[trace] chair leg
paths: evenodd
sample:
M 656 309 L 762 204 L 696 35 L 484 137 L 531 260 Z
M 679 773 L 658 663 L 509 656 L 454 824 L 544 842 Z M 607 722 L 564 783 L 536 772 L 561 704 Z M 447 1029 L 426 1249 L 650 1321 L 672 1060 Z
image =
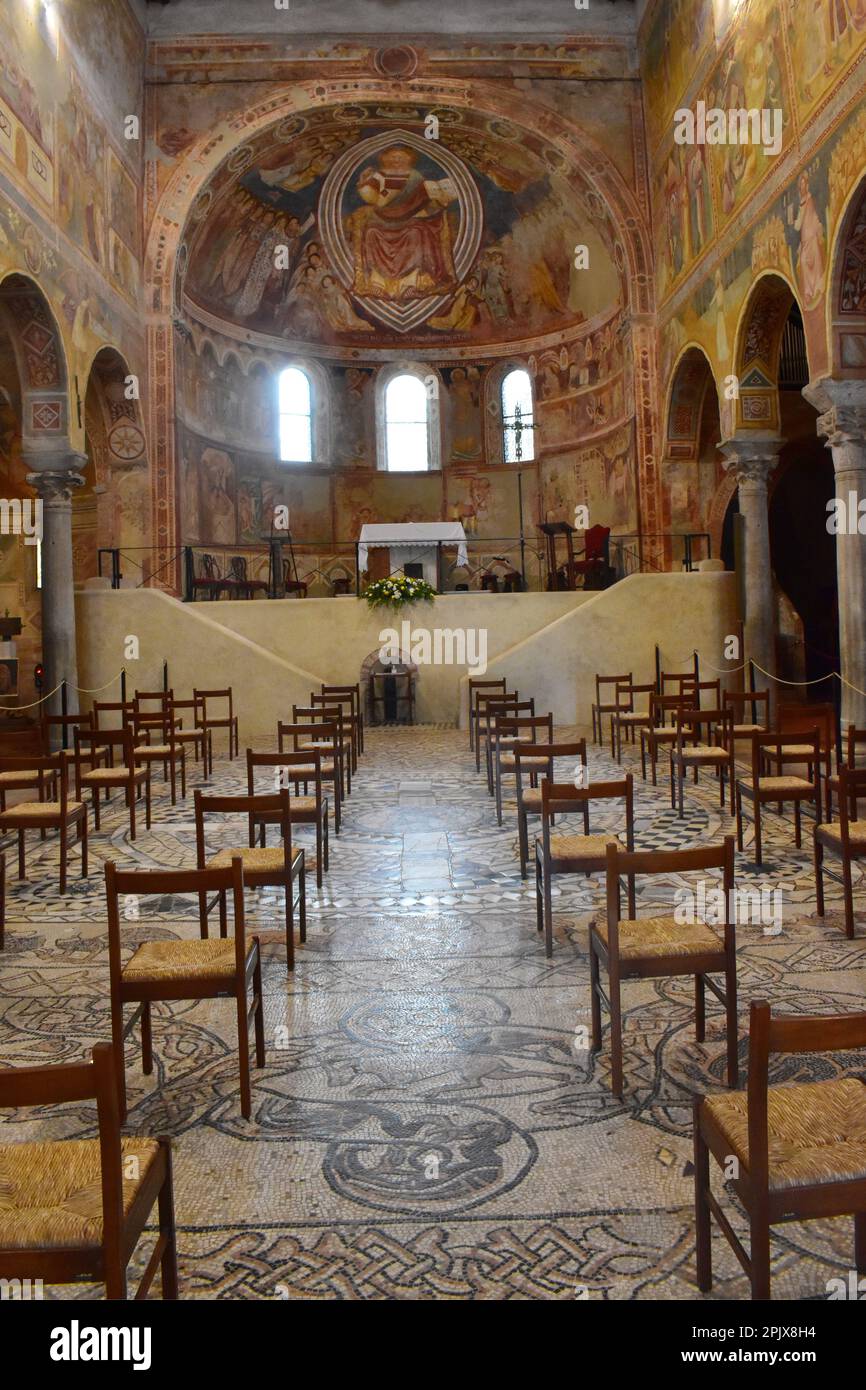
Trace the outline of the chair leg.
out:
M 127 1120 L 127 1100 L 123 1027 L 123 1006 L 121 1001 L 113 998 L 111 1002 L 111 1027 L 118 1095 L 118 1111 L 119 1121 L 121 1125 Z
M 164 1300 L 177 1300 L 179 1296 L 173 1187 L 172 1162 L 170 1140 L 164 1140 L 166 1159 L 166 1174 L 158 1196 L 158 1209 L 160 1233 L 166 1242 L 161 1261 L 162 1296 Z
M 760 798 L 756 796 L 754 802 L 754 820 L 755 850 L 754 863 L 759 867 L 762 863 L 762 834 L 761 803 Z
M 611 1044 L 611 1088 L 614 1095 L 621 1100 L 623 1092 L 623 1060 L 621 994 L 619 977 L 615 962 L 611 961 L 609 972 L 610 1022 Z
M 753 1301 L 770 1301 L 770 1229 L 766 1215 L 752 1213 L 750 1220 L 750 1266 L 751 1296 Z
M 142 1067 L 144 1075 L 152 1074 L 153 1066 L 151 1001 L 145 1001 L 142 1006 L 141 1025 Z
M 844 858 L 843 863 L 843 878 L 844 900 L 845 926 L 846 937 L 854 939 L 854 914 L 853 891 L 851 864 L 850 858 Z
M 855 1248 L 855 1267 L 859 1276 L 866 1276 L 866 1211 L 855 1213 L 854 1218 Z
M 294 879 L 291 869 L 289 869 L 285 886 L 285 919 L 287 962 L 287 972 L 291 974 L 294 968 Z
M 254 1027 L 256 1066 L 260 1068 L 265 1066 L 265 1048 L 261 964 L 261 954 L 260 949 L 257 945 L 256 963 L 254 969 L 253 983 L 257 1001 L 254 1016 Z
M 500 767 L 497 765 L 495 772 L 495 793 L 497 820 L 498 825 L 501 827 L 503 822 L 502 815 L 502 775 Z
M 801 819 L 801 804 L 798 798 L 794 803 L 795 833 L 795 846 L 800 849 L 802 842 Z
M 26 878 L 25 861 L 25 833 L 23 828 L 19 828 L 18 833 L 18 876 L 20 880 Z
M 150 830 L 151 826 L 151 784 L 150 771 L 148 768 L 147 776 L 145 782 L 145 820 L 146 830 Z
M 100 820 L 100 805 L 99 788 L 94 786 L 92 790 L 92 796 L 94 819 L 94 827 L 97 832 L 101 829 Z
M 548 958 L 552 957 L 553 944 L 552 929 L 552 875 L 550 863 L 546 863 L 544 867 L 543 881 L 544 891 L 544 919 L 545 951 Z
M 130 837 L 133 841 L 136 836 L 136 809 L 135 805 L 136 795 L 136 789 L 134 784 L 130 784 L 127 789 L 126 795 L 129 812 L 130 828 Z
M 536 852 L 535 870 L 536 892 L 536 906 L 537 932 L 540 934 L 543 930 L 543 880 L 542 863 Z
M 242 1116 L 246 1119 L 251 1118 L 251 1096 L 248 1010 L 245 980 L 241 978 L 238 983 L 236 998 L 237 1014 L 241 1110 Z
M 735 951 L 727 961 L 725 993 L 727 1059 L 728 1085 L 730 1089 L 736 1089 L 739 1083 L 738 1032 L 737 991 L 737 971 Z
M 306 855 L 301 866 L 299 882 L 299 914 L 300 940 L 302 944 L 306 942 Z
M 81 877 L 85 879 L 88 875 L 88 831 L 87 818 L 85 813 L 82 817 L 79 823 L 79 838 L 81 846 Z
M 591 1008 L 591 1034 L 592 1052 L 597 1052 L 601 1049 L 602 1041 L 601 1005 L 599 993 L 600 980 L 599 959 L 594 947 L 592 932 L 590 932 L 590 970 Z
M 525 880 L 527 876 L 528 844 L 528 832 L 527 813 L 520 808 L 518 810 L 518 831 L 520 866 L 521 878 Z
M 696 1097 L 693 1106 L 694 1170 L 695 1198 L 697 1285 L 701 1292 L 708 1292 L 712 1286 L 711 1216 L 708 1197 L 710 1179 L 709 1152 L 700 1130 L 700 1115 L 701 1099 Z
M 65 824 L 61 824 L 60 831 L 60 893 L 64 894 L 66 890 L 67 878 L 67 858 L 68 854 L 67 833 L 67 828 Z
M 738 786 L 736 792 L 736 823 L 737 845 L 738 851 L 742 853 L 743 849 L 743 833 L 742 810 L 742 795 Z
M 219 918 L 220 938 L 227 938 L 227 896 L 225 890 L 219 891 Z
M 814 867 L 816 884 L 816 910 L 818 916 L 824 917 L 825 913 L 823 869 L 823 847 L 815 837 L 813 844 Z
M 705 1042 L 705 1021 L 706 1017 L 705 1004 L 705 990 L 703 976 L 699 974 L 695 974 L 695 1031 L 696 1041 L 701 1044 Z

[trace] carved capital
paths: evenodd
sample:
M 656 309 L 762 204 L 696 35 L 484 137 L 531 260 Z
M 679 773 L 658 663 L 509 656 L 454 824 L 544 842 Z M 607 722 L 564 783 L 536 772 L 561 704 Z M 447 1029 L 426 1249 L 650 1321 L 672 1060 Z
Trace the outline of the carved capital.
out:
M 39 498 L 47 507 L 70 504 L 75 489 L 84 485 L 85 479 L 80 473 L 70 470 L 61 471 L 43 471 L 26 474 L 26 482 L 36 490 Z
M 778 437 L 756 435 L 729 439 L 719 444 L 719 449 L 724 456 L 724 467 L 736 477 L 738 487 L 745 485 L 766 486 L 770 474 L 778 462 L 782 442 Z
M 827 444 L 832 448 L 839 448 L 852 444 L 866 447 L 866 406 L 835 405 L 819 417 L 817 427 L 818 434 L 826 438 Z

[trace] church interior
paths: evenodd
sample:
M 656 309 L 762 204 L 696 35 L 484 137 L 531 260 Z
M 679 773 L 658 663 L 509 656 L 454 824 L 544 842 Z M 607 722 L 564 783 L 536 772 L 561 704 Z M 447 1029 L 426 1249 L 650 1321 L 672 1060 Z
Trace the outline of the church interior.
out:
M 708 1308 L 728 1301 L 856 1299 L 866 1279 L 866 0 L 252 0 L 3 0 L 0 40 L 0 1299 L 642 1301 Z

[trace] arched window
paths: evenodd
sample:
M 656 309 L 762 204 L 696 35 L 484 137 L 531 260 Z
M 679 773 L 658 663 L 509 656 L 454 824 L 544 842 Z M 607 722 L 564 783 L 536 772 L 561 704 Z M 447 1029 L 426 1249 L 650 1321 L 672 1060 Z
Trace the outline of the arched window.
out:
M 280 457 L 281 461 L 312 463 L 313 456 L 311 384 L 308 375 L 300 368 L 293 366 L 282 370 L 278 380 L 278 408 Z
M 503 440 L 504 462 L 527 462 L 535 459 L 534 424 L 534 410 L 531 378 L 525 369 L 515 368 L 507 373 L 502 380 L 501 395 Z
M 385 463 L 388 471 L 423 471 L 430 469 L 430 415 L 428 394 L 424 381 L 414 374 L 402 374 L 392 378 L 385 390 Z

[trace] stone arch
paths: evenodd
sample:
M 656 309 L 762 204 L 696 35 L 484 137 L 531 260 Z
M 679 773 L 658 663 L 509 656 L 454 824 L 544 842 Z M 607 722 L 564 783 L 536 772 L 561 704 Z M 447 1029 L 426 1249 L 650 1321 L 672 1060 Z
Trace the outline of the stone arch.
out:
M 148 498 L 149 488 L 147 449 L 140 402 L 127 360 L 115 346 L 104 346 L 95 353 L 88 373 L 84 399 L 85 448 L 84 485 L 73 500 L 73 548 L 76 578 L 87 579 L 98 573 L 98 549 L 123 549 L 124 575 L 132 584 L 149 575 L 151 567 L 146 550 L 149 538 Z
M 827 307 L 831 374 L 862 376 L 866 373 L 866 174 L 851 192 L 847 205 L 839 220 L 836 239 L 833 247 Z
M 739 390 L 735 413 L 735 431 L 757 431 L 777 435 L 780 429 L 779 366 L 783 334 L 792 303 L 799 298 L 789 280 L 776 271 L 766 271 L 754 282 L 744 302 L 737 329 L 734 361 Z
M 695 342 L 685 345 L 675 363 L 668 388 L 664 413 L 665 437 L 662 470 L 663 503 L 665 508 L 665 529 L 680 529 L 683 521 L 677 515 L 685 505 L 690 513 L 689 526 L 696 530 L 709 531 L 713 556 L 720 555 L 725 508 L 718 517 L 716 513 L 716 499 L 725 485 L 721 455 L 717 453 L 715 475 L 710 481 L 712 497 L 709 503 L 702 501 L 709 489 L 699 475 L 704 466 L 712 468 L 712 455 L 706 453 L 708 428 L 717 437 L 712 441 L 718 446 L 721 436 L 721 411 L 712 365 L 704 348 Z M 707 415 L 708 409 L 714 412 L 712 420 Z M 671 548 L 671 558 L 677 559 Z
M 359 679 L 361 708 L 370 712 L 371 723 L 374 711 L 371 696 L 371 678 L 374 671 L 385 669 L 380 657 L 381 647 L 368 654 L 361 664 Z M 401 647 L 399 655 L 398 667 L 409 672 L 417 689 L 418 666 L 414 663 L 409 655 Z M 395 623 L 398 615 L 394 615 Z
M 59 327 L 47 298 L 37 283 L 28 276 L 13 271 L 0 281 L 0 315 L 16 356 L 21 392 L 22 422 L 22 447 L 32 468 L 56 466 L 58 453 L 64 455 L 61 467 L 66 467 L 69 450 L 69 404 L 67 359 Z
M 503 382 L 512 370 L 525 370 L 529 376 L 531 385 L 534 418 L 538 419 L 538 401 L 536 379 L 537 364 L 530 356 L 514 355 L 500 360 L 487 371 L 483 384 L 483 398 L 486 456 L 491 463 L 504 464 L 502 393 Z M 537 436 L 534 440 L 534 460 L 538 460 L 539 442 Z
M 182 280 L 186 227 L 197 201 L 217 167 L 255 134 L 311 107 L 363 102 L 394 102 L 393 81 L 373 75 L 354 79 L 349 87 L 339 78 L 301 81 L 229 116 L 219 130 L 200 137 L 186 151 L 169 178 L 154 214 L 147 240 L 144 271 L 145 300 L 155 317 L 148 329 L 148 359 L 151 394 L 150 436 L 154 442 L 154 487 L 156 560 L 169 585 L 177 589 L 180 577 L 171 559 L 176 533 L 175 439 L 173 434 L 175 378 L 172 325 L 176 275 Z M 467 107 L 504 119 L 548 143 L 595 203 L 608 228 L 615 262 L 620 265 L 631 314 L 640 317 L 642 326 L 634 334 L 639 469 L 647 524 L 652 528 L 658 508 L 655 406 L 652 381 L 654 331 L 646 318 L 654 312 L 653 256 L 650 236 L 643 210 L 611 158 L 586 131 L 523 92 L 504 91 L 493 83 L 411 76 L 401 85 L 400 100 Z

